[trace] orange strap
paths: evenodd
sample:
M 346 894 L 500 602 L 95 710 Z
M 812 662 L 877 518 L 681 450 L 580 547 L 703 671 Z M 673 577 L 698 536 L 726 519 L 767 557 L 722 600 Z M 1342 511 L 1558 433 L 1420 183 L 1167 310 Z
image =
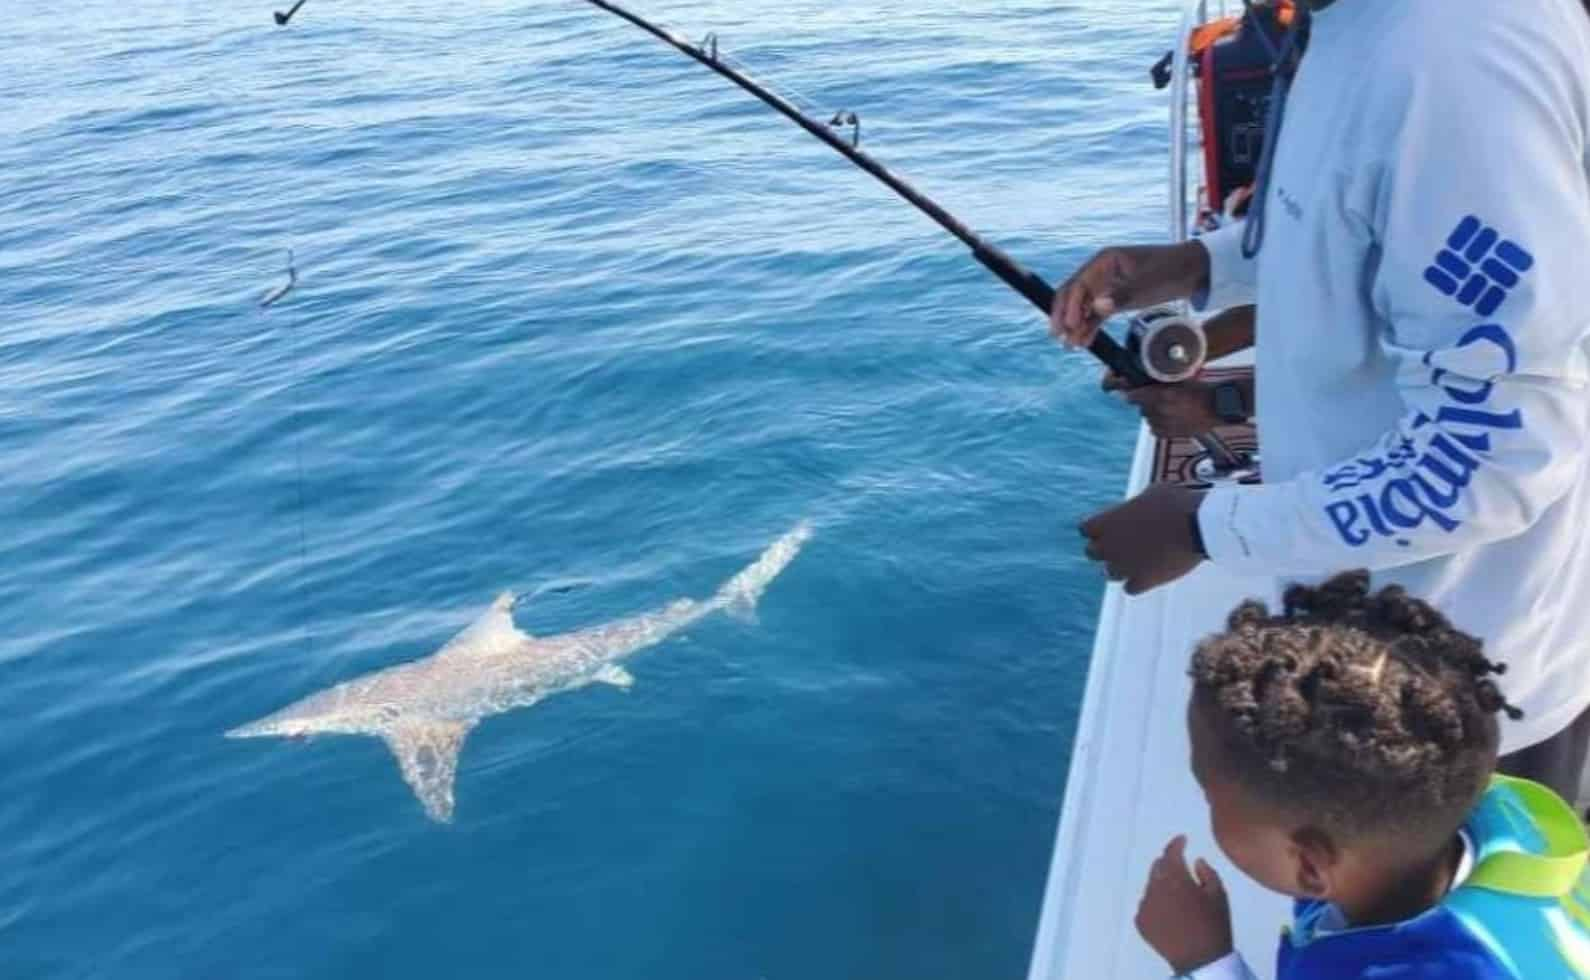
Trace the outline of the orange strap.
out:
M 1240 28 L 1243 17 L 1239 15 L 1224 18 L 1201 25 L 1190 34 L 1189 47 L 1191 55 L 1195 58 L 1219 41 L 1233 34 Z M 1289 27 L 1294 17 L 1294 9 L 1293 0 L 1279 0 L 1276 13 L 1278 23 L 1283 27 Z
M 1196 58 L 1218 41 L 1236 32 L 1241 22 L 1241 16 L 1232 16 L 1204 24 L 1195 29 L 1190 35 L 1189 48 L 1191 55 Z

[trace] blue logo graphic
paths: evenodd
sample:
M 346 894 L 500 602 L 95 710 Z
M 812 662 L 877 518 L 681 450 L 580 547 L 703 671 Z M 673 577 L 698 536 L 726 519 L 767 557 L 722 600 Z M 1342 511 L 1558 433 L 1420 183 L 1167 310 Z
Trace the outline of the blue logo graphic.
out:
M 1498 324 L 1482 324 L 1471 329 L 1456 343 L 1456 350 L 1488 351 L 1498 360 L 1496 373 L 1488 379 L 1459 379 L 1433 365 L 1429 383 L 1446 396 L 1433 417 L 1421 411 L 1411 420 L 1407 431 L 1381 455 L 1365 455 L 1322 475 L 1331 500 L 1324 511 L 1343 541 L 1351 547 L 1361 547 L 1377 537 L 1392 539 L 1400 547 L 1411 547 L 1410 533 L 1425 524 L 1450 533 L 1462 524 L 1463 496 L 1493 454 L 1493 438 L 1525 428 L 1521 410 L 1501 411 L 1487 405 L 1499 378 L 1513 373 L 1517 366 L 1517 347 L 1507 330 Z
M 1487 226 L 1477 217 L 1470 215 L 1459 223 L 1424 275 L 1425 280 L 1444 294 L 1471 308 L 1481 316 L 1490 316 L 1501 306 L 1511 291 L 1519 284 L 1521 275 L 1533 267 L 1534 257 L 1517 244 L 1502 238 L 1496 230 Z
M 1363 483 L 1375 481 L 1392 469 L 1400 468 L 1415 460 L 1419 454 L 1412 439 L 1404 438 L 1394 448 L 1383 456 L 1361 456 L 1346 464 L 1325 473 L 1323 478 L 1328 490 L 1334 493 L 1354 488 Z M 1413 427 L 1420 428 L 1422 423 L 1416 421 Z M 1429 419 L 1423 419 L 1423 424 L 1428 424 Z

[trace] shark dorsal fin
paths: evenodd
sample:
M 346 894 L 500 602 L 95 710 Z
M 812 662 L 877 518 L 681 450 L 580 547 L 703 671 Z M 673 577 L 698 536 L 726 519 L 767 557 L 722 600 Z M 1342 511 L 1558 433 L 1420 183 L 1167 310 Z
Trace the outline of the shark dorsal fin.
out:
M 396 758 L 406 783 L 412 788 L 430 818 L 439 822 L 451 822 L 454 809 L 454 785 L 460 749 L 474 723 L 449 721 L 417 720 L 401 723 L 382 735 Z
M 439 652 L 442 656 L 487 656 L 510 651 L 531 637 L 516 627 L 512 613 L 516 600 L 512 592 L 502 592 L 486 612 L 458 634 Z

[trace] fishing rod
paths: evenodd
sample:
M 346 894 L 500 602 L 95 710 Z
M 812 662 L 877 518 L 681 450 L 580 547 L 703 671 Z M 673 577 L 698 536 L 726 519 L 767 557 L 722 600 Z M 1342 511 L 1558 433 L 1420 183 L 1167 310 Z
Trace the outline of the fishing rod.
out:
M 981 264 L 1048 316 L 1053 304 L 1056 290 L 997 246 L 989 243 L 923 193 L 859 147 L 859 120 L 854 113 L 840 112 L 825 126 L 789 101 L 725 61 L 720 54 L 716 35 L 709 35 L 699 46 L 609 0 L 586 0 L 591 4 L 623 19 L 673 47 L 749 92 L 890 188 L 894 192 L 965 244 Z M 1115 373 L 1135 384 L 1151 383 L 1151 379 L 1122 345 L 1101 331 L 1087 349 Z M 848 142 L 833 131 L 840 125 L 852 126 L 852 139 Z
M 992 243 L 988 242 L 922 192 L 860 148 L 861 124 L 857 114 L 842 110 L 824 124 L 729 62 L 720 52 L 716 34 L 709 34 L 700 45 L 693 43 L 610 0 L 586 0 L 590 4 L 627 21 L 737 85 L 867 172 L 968 247 L 977 261 L 1047 316 L 1054 305 L 1056 291 L 1047 282 Z M 1130 327 L 1125 347 L 1101 329 L 1087 347 L 1091 354 L 1131 386 L 1180 381 L 1192 376 L 1202 364 L 1206 343 L 1201 329 L 1186 319 L 1160 311 L 1138 317 Z M 1224 444 L 1216 435 L 1196 436 L 1217 474 L 1235 474 L 1249 469 L 1251 461 Z M 283 26 L 308 0 L 298 0 L 287 13 L 275 13 L 276 22 Z M 835 133 L 841 126 L 850 128 L 849 142 Z
M 296 0 L 287 12 L 283 13 L 278 11 L 273 14 L 275 22 L 278 26 L 286 26 L 292 18 L 308 0 Z
M 717 36 L 711 33 L 697 45 L 610 0 L 586 0 L 590 4 L 615 15 L 655 37 L 747 91 L 865 171 L 966 245 L 976 260 L 1047 316 L 1053 307 L 1056 292 L 1045 280 L 972 230 L 923 193 L 859 147 L 861 122 L 854 112 L 840 110 L 825 125 L 727 61 L 720 53 Z M 1154 319 L 1144 315 L 1132 326 L 1126 347 L 1101 330 L 1088 346 L 1089 352 L 1132 387 L 1181 380 L 1192 376 L 1202 364 L 1206 343 L 1200 328 L 1180 317 L 1161 313 Z M 1239 474 L 1251 469 L 1251 461 L 1211 433 L 1195 439 L 1208 455 L 1216 474 Z M 851 140 L 842 139 L 834 130 L 850 126 Z

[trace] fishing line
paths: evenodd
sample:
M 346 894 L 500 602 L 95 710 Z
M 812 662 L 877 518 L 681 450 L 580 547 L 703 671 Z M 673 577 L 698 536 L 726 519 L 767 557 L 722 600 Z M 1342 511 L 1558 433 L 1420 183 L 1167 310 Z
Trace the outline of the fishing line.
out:
M 716 34 L 708 34 L 699 47 L 710 51 L 713 57 L 747 77 L 756 77 L 757 83 L 783 98 L 811 118 L 819 119 L 830 115 L 821 102 L 785 81 L 771 82 L 764 78 L 755 76 L 749 63 L 736 56 L 722 52 L 719 47 Z M 832 128 L 839 129 L 849 125 L 852 133 L 851 140 L 852 149 L 860 146 L 860 123 L 858 115 L 852 111 L 840 109 L 829 118 L 828 125 Z
M 299 551 L 297 600 L 300 621 L 308 624 L 306 583 L 307 575 L 307 505 L 306 482 L 303 458 L 303 438 L 299 430 L 302 414 L 299 399 L 293 396 L 304 375 L 299 347 L 297 320 L 285 330 L 287 335 L 289 380 L 287 392 L 293 403 L 289 418 L 294 434 L 292 439 L 295 464 Z M 262 312 L 269 309 L 293 290 L 297 281 L 294 250 L 290 247 L 287 251 L 288 282 L 276 288 L 262 298 L 258 305 Z
M 303 449 L 304 436 L 301 430 L 303 417 L 302 400 L 298 395 L 305 375 L 300 347 L 298 318 L 292 318 L 291 324 L 284 327 L 288 352 L 288 383 L 285 391 L 291 402 L 289 421 L 293 431 L 292 440 L 295 470 L 296 510 L 298 521 L 298 567 L 296 595 L 300 622 L 304 624 L 307 642 L 309 629 L 307 578 L 308 563 L 307 550 L 307 496 Z M 296 280 L 296 275 L 292 273 L 292 251 L 289 249 L 289 271 L 292 278 L 288 285 L 280 288 L 273 296 L 278 299 L 288 291 Z M 306 644 L 313 649 L 313 642 Z M 269 304 L 261 303 L 262 309 Z

